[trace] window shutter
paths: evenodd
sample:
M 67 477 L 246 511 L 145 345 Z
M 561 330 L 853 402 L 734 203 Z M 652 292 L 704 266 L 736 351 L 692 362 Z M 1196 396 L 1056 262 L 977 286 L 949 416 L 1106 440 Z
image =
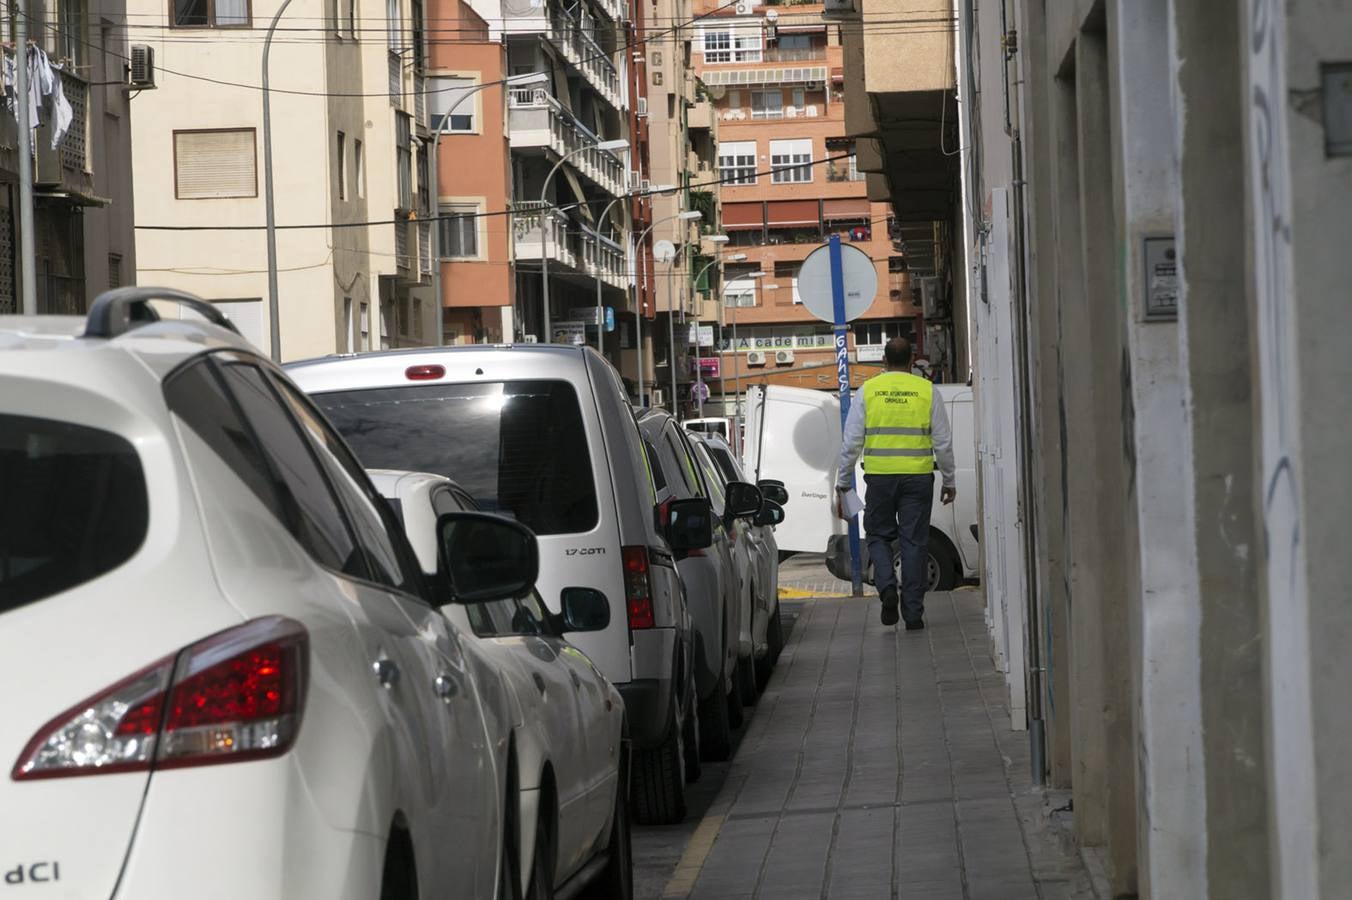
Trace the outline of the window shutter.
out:
M 253 129 L 227 131 L 174 132 L 176 171 L 176 196 L 181 199 L 237 198 L 257 196 L 255 136 Z

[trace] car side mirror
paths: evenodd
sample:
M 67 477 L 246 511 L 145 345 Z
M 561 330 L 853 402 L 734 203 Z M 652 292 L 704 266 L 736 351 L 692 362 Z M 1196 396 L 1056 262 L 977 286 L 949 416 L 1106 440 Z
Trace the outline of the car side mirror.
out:
M 782 523 L 785 518 L 785 512 L 782 506 L 773 500 L 766 500 L 762 507 L 755 515 L 752 520 L 755 526 L 775 526 Z
M 776 479 L 762 479 L 756 483 L 765 499 L 781 506 L 788 503 L 789 495 L 783 482 Z
M 729 519 L 752 517 L 760 510 L 763 503 L 763 497 L 759 488 L 749 483 L 737 481 L 729 481 L 725 488 L 726 497 L 725 512 Z
M 581 587 L 569 587 L 563 589 L 561 596 L 561 612 L 558 618 L 563 632 L 588 632 L 603 631 L 609 626 L 611 614 L 607 597 L 601 592 L 591 588 Z
M 671 501 L 668 506 L 668 523 L 666 529 L 667 540 L 674 552 L 684 552 L 711 547 L 713 543 L 713 513 L 711 504 L 707 498 L 698 497 Z
M 475 512 L 456 512 L 441 515 L 437 521 L 438 547 L 450 585 L 452 602 L 470 604 L 523 597 L 530 593 L 538 576 L 539 557 L 536 537 L 526 526 L 505 517 Z

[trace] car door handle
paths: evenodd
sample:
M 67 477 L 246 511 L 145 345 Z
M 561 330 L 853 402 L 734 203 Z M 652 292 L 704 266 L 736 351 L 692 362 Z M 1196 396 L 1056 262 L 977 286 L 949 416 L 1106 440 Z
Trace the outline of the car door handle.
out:
M 532 673 L 533 680 L 539 692 L 543 695 L 546 691 L 546 684 L 543 678 L 537 673 Z
M 399 683 L 400 671 L 397 665 L 391 660 L 387 658 L 382 658 L 375 661 L 372 666 L 372 670 L 381 686 L 387 689 L 391 689 Z
M 437 676 L 434 682 L 434 689 L 439 698 L 445 701 L 449 701 L 455 697 L 458 693 L 459 689 L 457 682 L 450 676 L 444 673 Z

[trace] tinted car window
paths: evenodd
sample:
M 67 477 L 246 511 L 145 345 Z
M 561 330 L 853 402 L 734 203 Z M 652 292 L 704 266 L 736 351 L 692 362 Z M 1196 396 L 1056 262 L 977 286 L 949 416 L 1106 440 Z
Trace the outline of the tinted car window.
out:
M 480 637 L 535 636 L 552 636 L 553 630 L 549 623 L 547 613 L 538 594 L 533 593 L 519 600 L 507 600 L 469 605 L 465 607 L 473 632 Z
M 361 554 L 346 526 L 343 516 L 311 450 L 259 369 L 251 365 L 231 363 L 221 367 L 222 378 L 239 405 L 245 421 L 251 426 L 264 456 L 268 459 L 283 509 L 282 520 L 305 548 L 322 564 L 350 575 L 365 578 L 369 576 Z
M 692 452 L 697 461 L 709 490 L 710 497 L 715 513 L 721 517 L 725 504 L 724 483 L 709 456 L 707 450 L 701 443 L 693 442 Z
M 730 481 L 743 480 L 734 460 L 729 452 L 722 447 L 705 444 L 707 451 L 718 467 L 723 477 L 724 482 Z
M 658 492 L 666 489 L 666 481 L 660 465 L 657 450 L 645 439 L 643 443 L 645 450 L 650 476 L 654 490 Z
M 371 576 L 378 582 L 414 593 L 418 588 L 417 566 L 412 561 L 411 549 L 407 557 L 400 554 L 401 527 L 397 519 L 389 515 L 385 502 L 369 484 L 366 476 L 343 443 L 311 405 L 291 385 L 274 378 L 273 383 L 305 430 L 318 446 L 318 455 L 348 515 L 367 560 Z
M 589 532 L 598 522 L 596 485 L 578 397 L 570 384 L 558 380 L 525 381 L 422 385 L 318 394 L 312 398 L 351 446 L 364 466 L 430 472 L 453 478 L 471 494 L 482 510 L 510 515 L 542 535 Z
M 130 442 L 104 430 L 49 419 L 0 414 L 0 565 L 0 614 L 102 576 L 130 559 L 141 546 L 148 527 L 148 502 L 143 468 Z
M 675 427 L 665 429 L 664 436 L 676 461 L 676 466 L 689 494 L 693 496 L 704 496 L 705 494 L 698 475 L 683 438 L 678 434 Z

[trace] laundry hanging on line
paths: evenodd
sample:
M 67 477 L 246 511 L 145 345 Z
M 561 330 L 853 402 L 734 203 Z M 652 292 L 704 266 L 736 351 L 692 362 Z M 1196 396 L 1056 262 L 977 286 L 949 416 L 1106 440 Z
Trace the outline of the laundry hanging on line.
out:
M 44 49 L 30 44 L 27 57 L 29 123 L 35 128 L 45 124 L 51 128 L 51 149 L 56 149 L 69 129 L 73 119 L 73 110 L 65 95 L 60 73 L 64 67 L 52 62 Z M 3 60 L 3 85 L 6 105 L 12 115 L 18 118 L 17 93 L 17 67 L 14 54 L 6 48 Z

